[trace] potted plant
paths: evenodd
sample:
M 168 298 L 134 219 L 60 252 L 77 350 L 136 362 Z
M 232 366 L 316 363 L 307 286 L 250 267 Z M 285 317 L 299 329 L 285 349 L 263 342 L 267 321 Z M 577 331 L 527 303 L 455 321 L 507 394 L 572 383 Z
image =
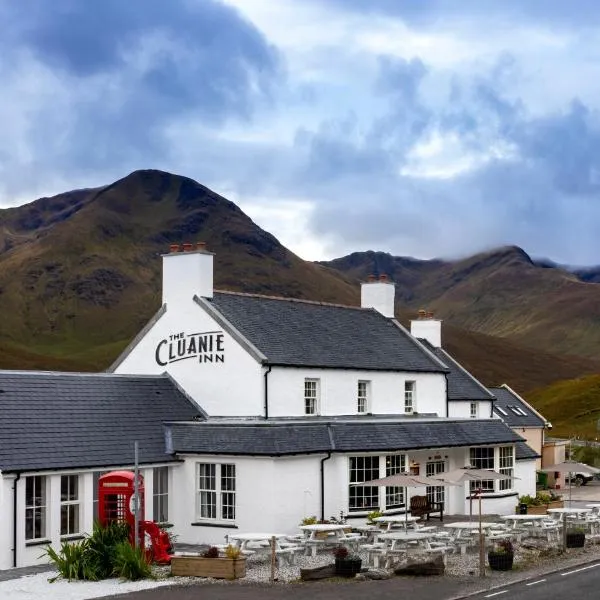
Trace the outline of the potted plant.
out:
M 367 514 L 367 523 L 370 525 L 382 525 L 373 520 L 379 517 L 383 516 L 383 512 L 379 510 L 375 510 L 370 512 Z
M 584 547 L 585 541 L 585 530 L 580 528 L 575 528 L 570 530 L 566 534 L 566 544 L 567 548 L 579 548 Z
M 246 576 L 246 558 L 242 556 L 239 548 L 230 545 L 225 550 L 225 556 L 220 556 L 218 548 L 214 547 L 210 547 L 201 555 L 174 555 L 171 560 L 171 571 L 173 575 L 208 577 L 226 579 L 236 579 Z
M 337 575 L 349 578 L 354 576 L 361 571 L 362 561 L 359 557 L 349 554 L 347 548 L 340 546 L 333 551 L 335 558 L 335 571 Z
M 512 569 L 514 557 L 514 549 L 510 540 L 500 540 L 495 545 L 488 553 L 488 562 L 491 569 L 499 571 L 507 571 Z

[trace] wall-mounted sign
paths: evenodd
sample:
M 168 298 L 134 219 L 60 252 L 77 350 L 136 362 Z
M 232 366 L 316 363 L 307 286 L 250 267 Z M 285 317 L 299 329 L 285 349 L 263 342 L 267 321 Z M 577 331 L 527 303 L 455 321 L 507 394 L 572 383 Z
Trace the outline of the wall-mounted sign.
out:
M 224 363 L 224 335 L 222 331 L 210 331 L 207 332 L 187 334 L 183 332 L 170 335 L 157 344 L 155 352 L 155 359 L 158 365 L 164 366 L 170 363 L 191 359 L 196 359 L 201 363 Z

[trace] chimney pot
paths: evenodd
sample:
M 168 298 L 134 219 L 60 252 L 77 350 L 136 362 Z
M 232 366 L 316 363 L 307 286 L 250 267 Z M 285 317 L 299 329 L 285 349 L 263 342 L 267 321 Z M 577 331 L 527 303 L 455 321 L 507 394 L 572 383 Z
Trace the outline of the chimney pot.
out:
M 206 250 L 206 242 L 202 241 L 203 242 L 197 242 L 196 247 L 197 250 Z
M 388 281 L 388 277 L 387 274 L 380 274 L 379 280 L 382 282 L 386 282 Z
M 418 312 L 418 317 L 419 319 L 423 319 L 426 318 L 427 314 L 427 311 L 423 309 L 420 309 Z
M 427 318 L 429 319 L 433 319 L 434 317 L 434 313 L 432 311 L 428 311 L 427 314 Z
M 179 252 L 180 248 L 179 244 L 171 244 L 170 247 L 170 252 L 174 253 L 175 252 Z
M 193 250 L 193 244 L 191 243 L 185 243 L 184 242 L 183 247 L 184 252 L 188 252 Z
M 369 276 L 368 274 L 367 281 L 370 282 L 375 282 L 376 280 L 376 279 L 375 275 L 371 274 Z

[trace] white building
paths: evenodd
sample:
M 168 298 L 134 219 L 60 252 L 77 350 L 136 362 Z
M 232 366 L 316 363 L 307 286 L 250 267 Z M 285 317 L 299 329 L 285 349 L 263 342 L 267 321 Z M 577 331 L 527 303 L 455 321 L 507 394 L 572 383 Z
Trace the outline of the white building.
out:
M 484 511 L 491 513 L 513 512 L 517 494 L 535 493 L 535 452 L 528 452 L 522 438 L 492 414 L 494 396 L 441 349 L 441 323 L 425 314 L 412 323 L 413 336 L 394 319 L 394 285 L 384 277 L 362 284 L 362 308 L 213 290 L 213 255 L 203 248 L 186 246 L 183 252 L 176 248 L 163 258 L 163 306 L 112 367 L 115 374 L 94 376 L 105 383 L 107 395 L 102 408 L 110 415 L 112 404 L 127 405 L 127 394 L 114 393 L 115 382 L 128 381 L 132 394 L 140 399 L 121 421 L 118 407 L 113 410 L 114 426 L 130 453 L 133 441 L 152 428 L 152 451 L 140 451 L 147 483 L 146 516 L 171 522 L 180 542 L 222 543 L 226 533 L 262 530 L 293 533 L 304 516 L 344 516 L 351 522 L 363 522 L 368 511 L 403 512 L 407 502 L 402 488 L 360 487 L 351 484 L 407 470 L 428 475 L 467 465 L 498 469 L 521 478 L 490 483 L 484 495 Z M 3 528 L 5 539 L 0 541 L 0 568 L 35 563 L 40 544 L 58 543 L 63 536 L 59 525 L 69 491 L 64 475 L 77 474 L 82 515 L 78 532 L 89 530 L 93 512 L 93 472 L 131 464 L 126 453 L 110 454 L 93 434 L 95 403 L 90 401 L 87 409 L 71 417 L 71 425 L 89 437 L 63 448 L 68 437 L 28 440 L 26 453 L 38 455 L 31 465 L 19 463 L 21 451 L 14 448 L 0 456 L 2 513 L 14 527 Z M 447 515 L 469 511 L 470 493 L 468 485 L 463 488 L 434 487 L 410 492 L 444 501 Z M 18 400 L 27 404 L 29 395 L 15 389 L 8 400 L 0 392 L 0 409 Z M 156 395 L 148 382 L 168 382 L 171 392 Z M 39 486 L 45 486 L 44 506 L 35 506 Z M 45 528 L 33 521 L 31 514 L 44 514 Z M 157 440 L 155 431 L 164 425 L 164 439 Z M 140 380 L 146 383 L 144 393 L 138 390 Z M 161 510 L 156 495 L 164 499 Z

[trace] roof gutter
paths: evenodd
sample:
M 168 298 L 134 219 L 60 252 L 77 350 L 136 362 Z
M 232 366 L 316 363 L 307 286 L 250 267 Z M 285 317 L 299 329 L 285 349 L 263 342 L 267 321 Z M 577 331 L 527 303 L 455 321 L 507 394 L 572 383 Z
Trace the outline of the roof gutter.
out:
M 269 418 L 268 389 L 268 375 L 272 370 L 272 366 L 269 364 L 267 369 L 264 373 L 264 418 L 267 419 Z
M 13 482 L 13 568 L 17 567 L 17 527 L 17 517 L 18 495 L 18 482 L 21 476 L 21 472 L 17 470 L 16 476 Z

